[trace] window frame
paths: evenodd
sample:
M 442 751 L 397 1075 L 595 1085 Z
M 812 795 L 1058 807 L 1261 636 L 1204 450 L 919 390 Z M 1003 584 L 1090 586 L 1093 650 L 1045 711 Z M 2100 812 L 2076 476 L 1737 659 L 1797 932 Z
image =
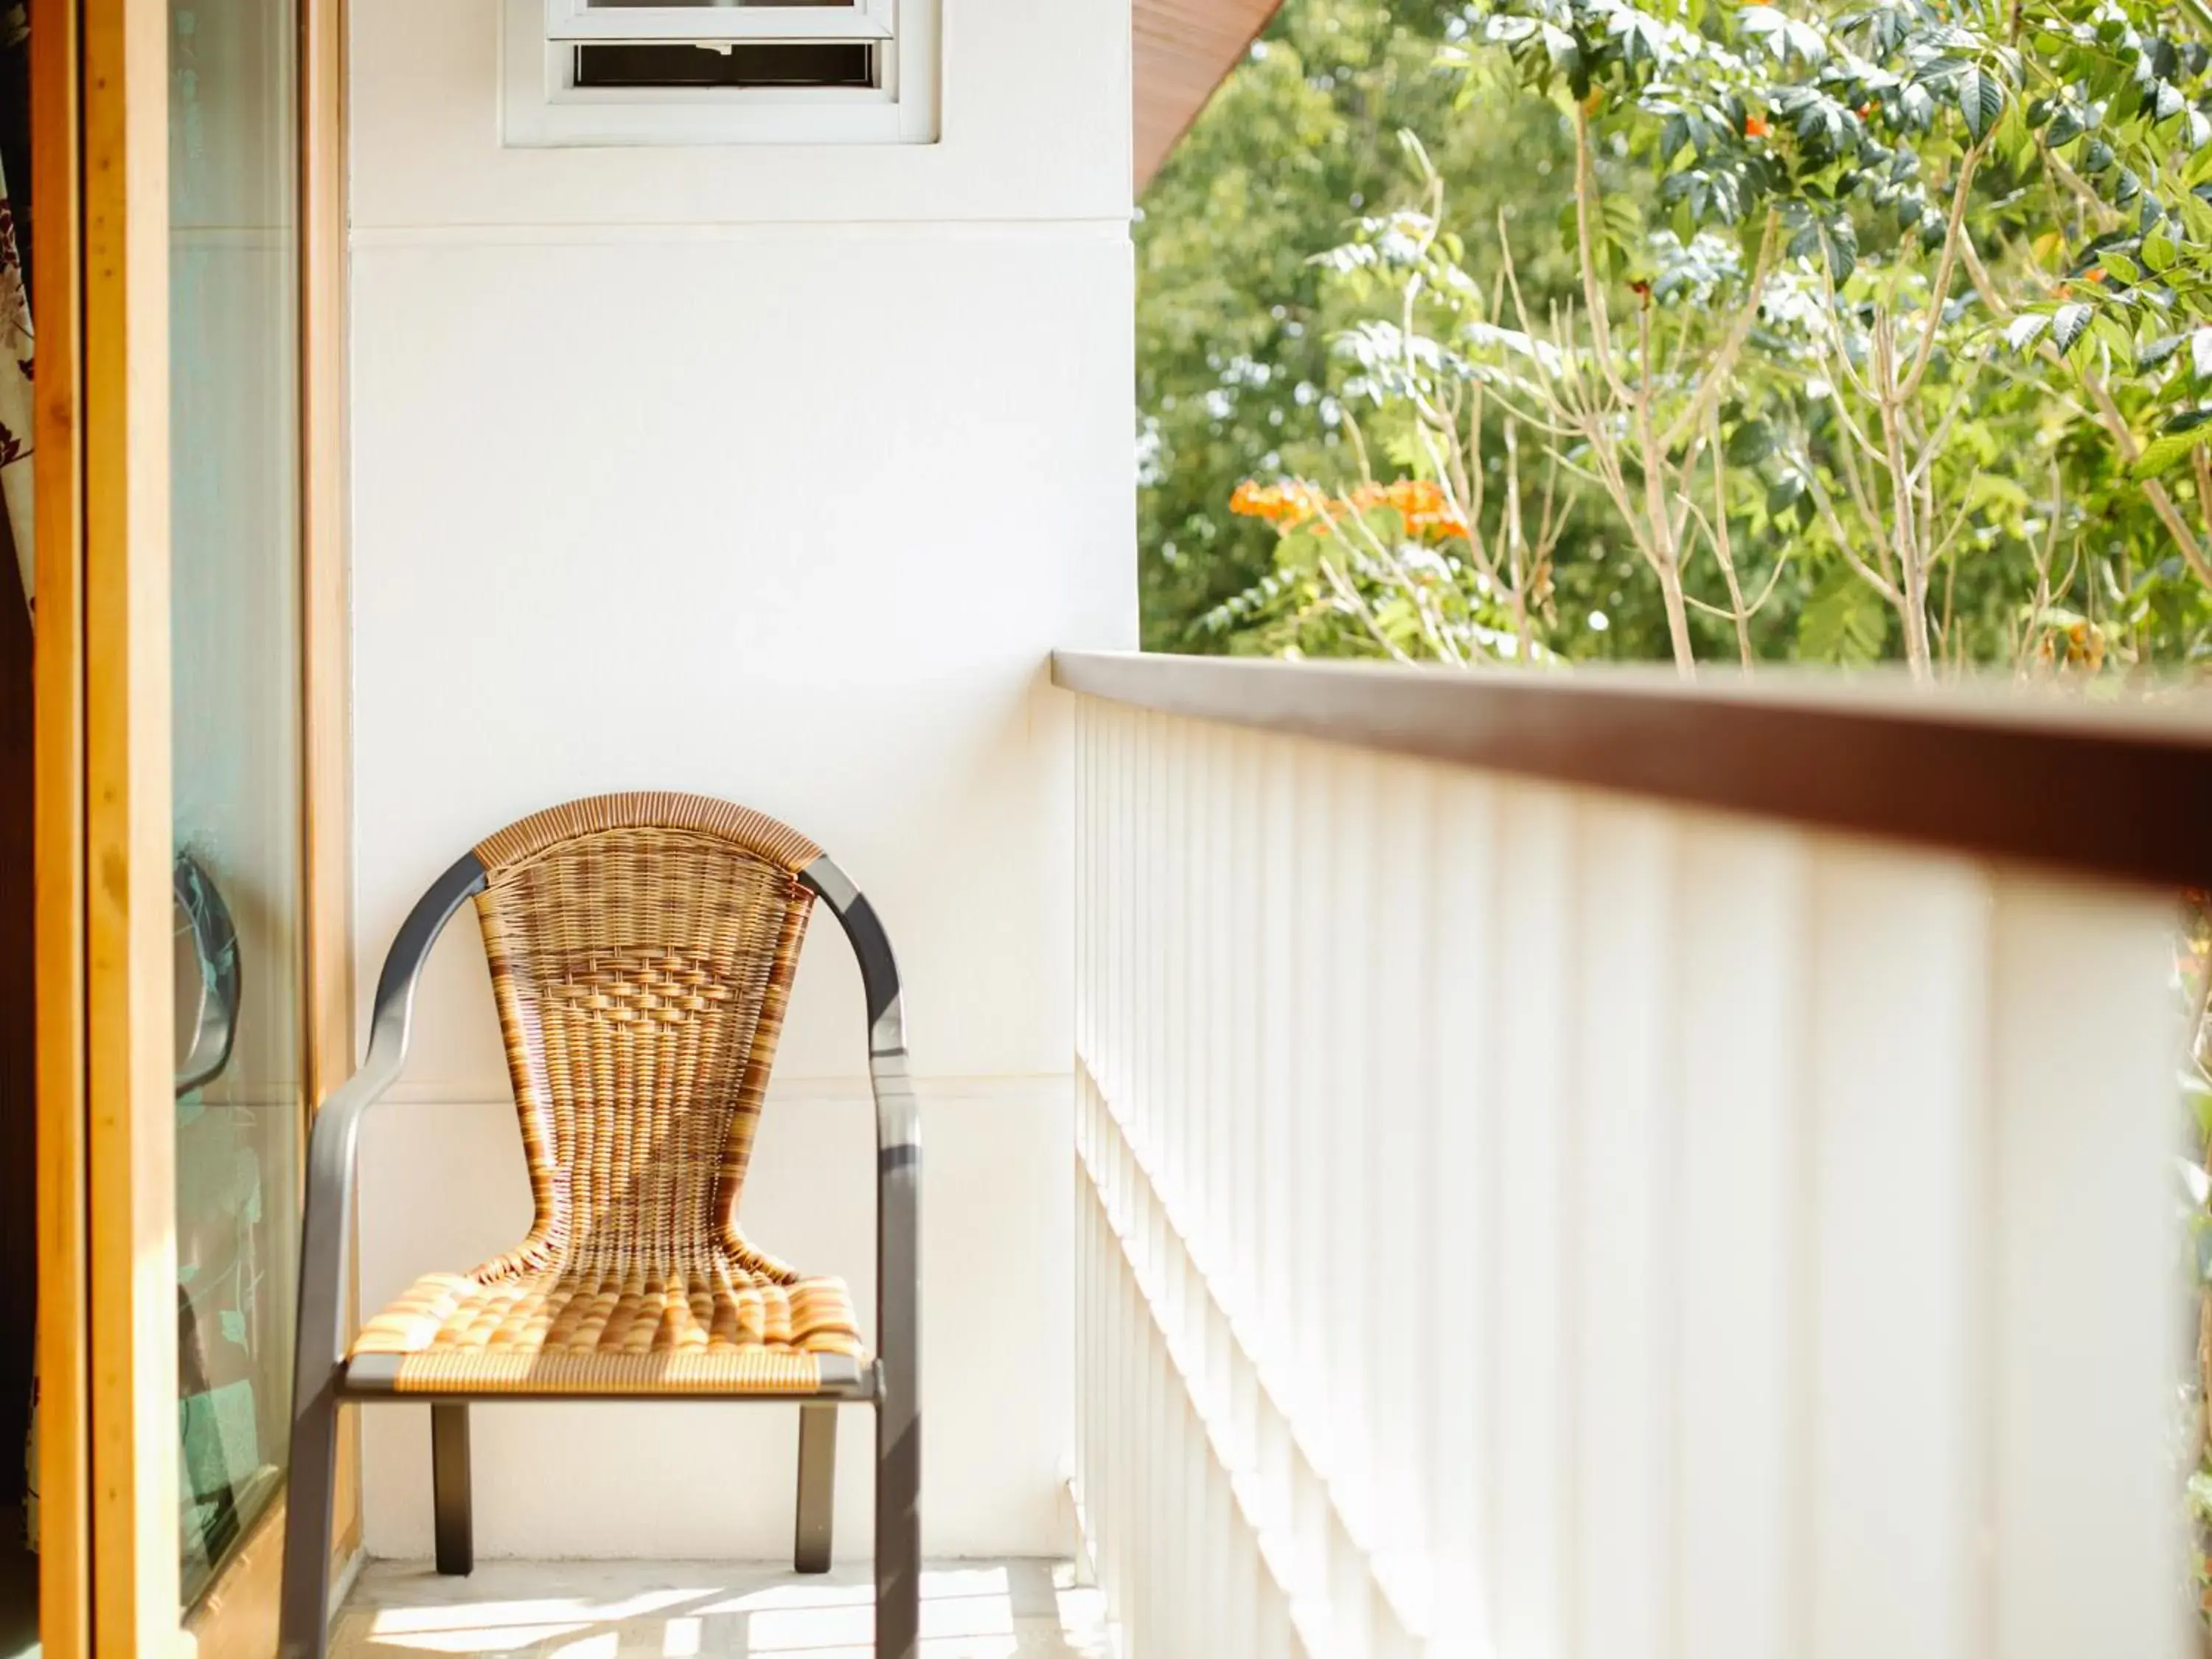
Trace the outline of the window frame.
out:
M 823 27 L 823 7 L 635 7 L 611 33 L 599 31 L 613 19 L 584 17 L 587 0 L 503 0 L 501 137 L 509 148 L 891 144 L 932 143 L 938 137 L 939 0 L 861 0 L 833 14 L 840 27 Z M 586 88 L 574 84 L 575 48 L 625 40 L 666 43 L 822 39 L 869 41 L 881 57 L 881 84 L 873 88 L 756 87 Z M 683 32 L 663 32 L 671 19 L 685 22 Z M 580 17 L 593 32 L 574 34 Z
M 893 0 L 844 0 L 841 5 L 692 5 L 606 6 L 587 0 L 544 0 L 547 40 L 568 44 L 672 42 L 707 43 L 784 40 L 890 41 L 896 35 Z

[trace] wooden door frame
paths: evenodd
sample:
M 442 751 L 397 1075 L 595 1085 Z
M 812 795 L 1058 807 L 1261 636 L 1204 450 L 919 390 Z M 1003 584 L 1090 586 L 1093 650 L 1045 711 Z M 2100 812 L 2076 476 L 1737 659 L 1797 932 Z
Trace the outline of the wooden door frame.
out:
M 170 767 L 168 106 L 167 8 L 153 0 L 79 0 L 83 161 L 82 394 L 85 1073 L 90 1393 L 92 1655 L 103 1659 L 176 1651 L 179 1638 L 179 1447 L 174 1416 L 147 1407 L 177 1398 L 177 1348 Z
M 38 363 L 34 444 L 37 570 L 35 815 L 40 1345 L 41 1640 L 48 1659 L 136 1659 L 197 1646 L 210 1659 L 274 1652 L 283 1504 L 272 1505 L 188 1618 L 179 1605 L 177 1444 L 173 1415 L 136 1406 L 176 1398 L 175 1176 L 171 1079 L 168 516 L 167 9 L 162 0 L 31 0 Z M 344 0 L 299 0 L 300 401 L 305 1099 L 320 1100 L 353 1066 L 344 454 L 345 272 Z M 338 1553 L 349 1562 L 360 1540 L 357 1440 L 342 1445 Z
M 84 1659 L 90 1650 L 91 1613 L 89 1401 L 85 1101 L 85 983 L 82 387 L 79 347 L 83 327 L 82 72 L 77 0 L 30 0 L 30 74 L 33 108 L 33 193 L 39 228 L 33 246 L 33 286 L 40 330 L 34 384 L 35 562 L 39 604 L 33 645 L 37 1176 L 40 1398 L 36 1451 L 40 1492 L 40 1621 L 42 1652 L 52 1659 Z
M 168 878 L 166 39 L 158 10 L 131 0 L 33 0 L 34 288 L 45 337 L 34 382 L 39 602 L 34 643 L 40 1168 L 41 1632 L 52 1659 L 172 1652 L 177 1645 L 176 1447 L 172 1423 L 134 1410 L 143 1398 L 174 1398 L 175 1370 L 172 1112 L 133 1111 L 133 1103 L 167 1097 L 171 1002 L 166 934 Z

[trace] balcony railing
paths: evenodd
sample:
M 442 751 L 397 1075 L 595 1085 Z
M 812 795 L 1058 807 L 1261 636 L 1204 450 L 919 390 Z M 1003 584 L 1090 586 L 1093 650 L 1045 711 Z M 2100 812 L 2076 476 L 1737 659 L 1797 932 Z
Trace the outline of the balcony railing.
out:
M 2176 1397 L 2183 1307 L 2169 1158 L 2177 1143 L 2174 889 L 2212 868 L 2212 728 L 2197 717 L 1820 689 L 1693 690 L 1654 683 L 1063 654 L 1054 673 L 1079 703 L 1079 1498 L 1091 1556 L 1131 1659 L 1457 1655 L 1897 1659 L 2179 1653 L 2186 1632 Z

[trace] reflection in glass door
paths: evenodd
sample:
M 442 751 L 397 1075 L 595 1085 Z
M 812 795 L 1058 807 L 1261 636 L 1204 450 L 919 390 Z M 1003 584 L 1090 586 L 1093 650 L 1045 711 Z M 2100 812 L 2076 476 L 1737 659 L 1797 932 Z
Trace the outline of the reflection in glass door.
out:
M 180 1542 L 185 1601 L 196 1600 L 283 1488 L 291 1355 L 298 1174 L 304 1109 L 303 888 L 297 228 L 296 14 L 292 0 L 172 0 L 169 8 L 173 757 L 177 1089 L 176 1112 Z

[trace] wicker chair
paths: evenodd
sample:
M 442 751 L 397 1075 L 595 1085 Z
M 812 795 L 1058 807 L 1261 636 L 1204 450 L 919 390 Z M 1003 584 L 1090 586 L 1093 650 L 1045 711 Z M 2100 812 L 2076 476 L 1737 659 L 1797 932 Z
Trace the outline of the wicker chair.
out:
M 912 1659 L 917 1639 L 920 1551 L 917 1260 L 919 1140 L 893 954 L 870 905 L 819 848 L 785 826 L 745 809 L 700 797 L 651 793 L 586 799 L 523 819 L 479 843 L 437 880 L 404 921 L 381 971 L 365 1064 L 322 1108 L 310 1139 L 280 1650 L 289 1659 L 325 1655 L 338 1407 L 343 1402 L 430 1401 L 438 1570 L 465 1574 L 472 1567 L 467 1414 L 471 1400 L 607 1398 L 773 1401 L 800 1405 L 795 1569 L 829 1567 L 836 1407 L 869 1403 L 878 1410 L 875 1552 L 878 1655 Z M 402 1071 L 419 970 L 446 921 L 472 896 L 484 939 L 528 1162 L 536 1221 L 520 1246 L 466 1273 L 426 1276 L 347 1342 L 343 1328 L 359 1121 Z M 815 899 L 826 901 L 857 954 L 864 983 L 878 1135 L 878 1356 L 865 1353 L 843 1282 L 805 1276 L 750 1244 L 737 1224 L 738 1203 L 801 940 Z

